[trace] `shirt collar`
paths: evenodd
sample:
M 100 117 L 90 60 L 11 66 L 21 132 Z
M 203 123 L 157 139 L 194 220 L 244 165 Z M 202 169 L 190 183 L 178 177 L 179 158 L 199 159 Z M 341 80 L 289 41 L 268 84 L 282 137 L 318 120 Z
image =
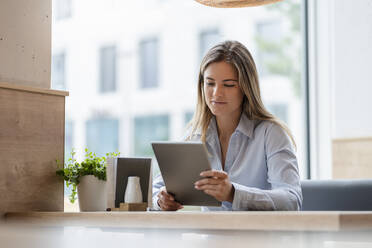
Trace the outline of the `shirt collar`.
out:
M 239 123 L 235 131 L 235 132 L 239 132 L 246 136 L 250 138 L 252 138 L 255 125 L 254 121 L 249 119 L 245 113 L 242 113 L 240 119 Z M 215 117 L 213 116 L 210 121 L 207 131 L 206 141 L 209 143 L 212 141 L 215 141 L 215 138 L 218 137 L 217 126 Z
M 250 138 L 252 138 L 253 134 L 254 126 L 255 126 L 254 121 L 249 119 L 245 113 L 243 112 L 240 119 L 239 123 L 236 129 L 236 131 L 238 131 L 243 134 Z

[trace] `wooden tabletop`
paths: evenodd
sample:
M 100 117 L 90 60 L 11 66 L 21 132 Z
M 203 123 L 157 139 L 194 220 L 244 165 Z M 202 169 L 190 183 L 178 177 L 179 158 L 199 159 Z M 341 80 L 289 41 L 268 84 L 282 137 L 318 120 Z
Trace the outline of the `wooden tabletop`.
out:
M 58 212 L 47 212 L 5 213 L 5 223 L 16 223 L 29 224 L 41 226 L 88 226 L 111 227 L 134 228 L 165 228 L 211 230 L 268 230 L 291 231 L 332 231 L 355 230 L 372 230 L 372 212 L 338 212 L 330 211 L 324 212 L 320 211 L 314 212 L 266 212 L 257 211 L 253 212 L 82 212 L 78 213 Z

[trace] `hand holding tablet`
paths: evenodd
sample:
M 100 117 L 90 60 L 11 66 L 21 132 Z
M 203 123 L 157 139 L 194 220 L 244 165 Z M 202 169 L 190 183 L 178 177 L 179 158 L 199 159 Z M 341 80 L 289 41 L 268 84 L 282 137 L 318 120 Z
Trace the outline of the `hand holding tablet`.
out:
M 175 201 L 183 205 L 206 206 L 220 206 L 222 203 L 210 195 L 205 193 L 201 190 L 195 188 L 194 183 L 204 178 L 200 174 L 200 173 L 211 170 L 205 146 L 200 142 L 152 142 L 152 146 L 167 190 L 167 193 L 173 197 Z M 170 197 L 163 195 L 170 201 Z M 172 208 L 176 208 L 174 204 Z

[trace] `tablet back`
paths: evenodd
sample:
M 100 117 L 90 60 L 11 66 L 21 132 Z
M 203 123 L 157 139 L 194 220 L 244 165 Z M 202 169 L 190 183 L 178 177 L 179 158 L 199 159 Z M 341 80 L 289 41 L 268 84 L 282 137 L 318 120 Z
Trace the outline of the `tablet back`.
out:
M 194 183 L 203 178 L 199 175 L 203 171 L 211 169 L 207 156 L 207 151 L 204 145 L 200 142 L 152 142 L 152 146 L 168 193 L 173 194 L 176 200 L 183 205 L 206 206 L 219 206 L 222 204 L 214 198 L 194 188 Z

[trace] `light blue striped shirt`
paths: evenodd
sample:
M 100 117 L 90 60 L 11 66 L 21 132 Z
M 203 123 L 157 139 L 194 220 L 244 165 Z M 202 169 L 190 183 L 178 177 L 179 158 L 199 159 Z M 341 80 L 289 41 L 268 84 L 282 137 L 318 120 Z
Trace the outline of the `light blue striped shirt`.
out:
M 300 210 L 302 203 L 302 196 L 299 173 L 295 151 L 289 137 L 281 127 L 271 122 L 267 121 L 256 122 L 248 119 L 246 115 L 242 114 L 239 124 L 230 139 L 226 156 L 224 171 L 228 173 L 229 179 L 235 189 L 233 202 L 222 202 L 221 207 L 202 207 L 203 211 L 232 210 L 240 211 L 249 210 Z M 221 155 L 221 150 L 217 130 L 216 120 L 213 117 L 207 131 L 206 142 L 206 146 L 209 152 L 209 159 L 212 169 L 217 170 L 222 170 Z M 155 209 L 160 207 L 157 204 L 157 195 L 160 188 L 165 185 L 160 175 L 154 180 L 153 189 L 153 201 Z M 192 141 L 197 141 L 201 139 L 201 133 L 192 136 Z

